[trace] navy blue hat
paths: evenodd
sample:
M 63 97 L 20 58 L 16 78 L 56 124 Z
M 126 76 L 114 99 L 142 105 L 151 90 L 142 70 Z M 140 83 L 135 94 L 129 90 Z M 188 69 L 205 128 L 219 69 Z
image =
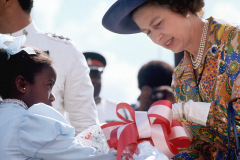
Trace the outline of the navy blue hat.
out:
M 132 17 L 132 11 L 142 4 L 148 0 L 117 0 L 109 9 L 105 14 L 102 20 L 102 23 L 105 28 L 113 32 L 121 34 L 130 34 L 137 33 L 141 32 L 140 28 L 137 25 L 133 20 Z
M 85 57 L 88 65 L 91 71 L 92 70 L 96 70 L 102 72 L 104 69 L 106 65 L 106 59 L 101 54 L 94 52 L 84 52 L 83 54 Z

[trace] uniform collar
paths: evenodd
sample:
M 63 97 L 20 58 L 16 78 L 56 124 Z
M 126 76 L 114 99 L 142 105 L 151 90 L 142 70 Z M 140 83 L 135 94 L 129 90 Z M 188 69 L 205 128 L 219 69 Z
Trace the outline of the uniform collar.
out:
M 30 35 L 31 33 L 35 33 L 40 31 L 39 30 L 36 26 L 33 20 L 30 24 L 18 31 L 10 34 L 11 35 L 15 37 L 18 36 L 25 35 L 26 37 Z

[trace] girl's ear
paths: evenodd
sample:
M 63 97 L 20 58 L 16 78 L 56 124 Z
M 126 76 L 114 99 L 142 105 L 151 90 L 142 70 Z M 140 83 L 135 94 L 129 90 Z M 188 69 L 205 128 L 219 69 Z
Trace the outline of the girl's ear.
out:
M 22 93 L 25 93 L 26 91 L 27 83 L 28 83 L 23 76 L 19 75 L 20 76 L 17 76 L 15 83 L 18 91 Z
M 4 3 L 4 7 L 8 8 L 9 7 L 13 4 L 13 0 L 3 0 L 2 3 Z

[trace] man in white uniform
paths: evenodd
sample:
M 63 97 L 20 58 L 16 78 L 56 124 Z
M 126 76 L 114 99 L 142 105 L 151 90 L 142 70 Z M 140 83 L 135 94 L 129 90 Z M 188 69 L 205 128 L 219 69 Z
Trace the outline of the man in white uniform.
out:
M 92 83 L 94 87 L 94 98 L 95 100 L 98 113 L 98 116 L 100 123 L 106 123 L 116 121 L 123 121 L 117 117 L 116 112 L 116 107 L 118 103 L 115 102 L 107 98 L 104 98 L 100 97 L 100 93 L 102 84 L 101 77 L 105 67 L 106 67 L 106 59 L 101 54 L 94 52 L 85 52 L 83 53 L 87 61 L 87 63 L 90 69 L 90 76 Z M 122 115 L 127 119 L 131 116 L 125 111 L 127 110 L 122 109 L 118 112 Z
M 6 34 L 10 34 L 14 36 L 25 35 L 27 39 L 26 44 L 40 49 L 48 53 L 54 62 L 57 73 L 57 80 L 53 90 L 56 99 L 54 103 L 53 102 L 53 107 L 63 114 L 68 113 L 69 118 L 71 125 L 75 127 L 77 134 L 92 125 L 95 125 L 97 122 L 97 115 L 96 106 L 94 102 L 93 95 L 93 87 L 89 75 L 89 69 L 87 65 L 84 57 L 80 51 L 73 46 L 69 39 L 64 37 L 53 34 L 44 33 L 39 31 L 32 20 L 30 14 L 33 4 L 33 0 L 0 0 L 0 33 Z

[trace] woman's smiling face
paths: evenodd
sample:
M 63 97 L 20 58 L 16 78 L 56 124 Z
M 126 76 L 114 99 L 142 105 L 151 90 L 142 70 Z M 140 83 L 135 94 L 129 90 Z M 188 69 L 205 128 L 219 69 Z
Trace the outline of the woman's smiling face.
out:
M 143 33 L 147 34 L 152 41 L 157 44 L 176 53 L 181 51 L 184 50 L 190 41 L 190 31 L 191 27 L 190 27 L 188 19 L 182 15 L 171 11 L 169 9 L 163 8 L 157 5 L 152 4 L 148 4 L 141 7 L 135 11 L 132 18 L 139 27 Z

